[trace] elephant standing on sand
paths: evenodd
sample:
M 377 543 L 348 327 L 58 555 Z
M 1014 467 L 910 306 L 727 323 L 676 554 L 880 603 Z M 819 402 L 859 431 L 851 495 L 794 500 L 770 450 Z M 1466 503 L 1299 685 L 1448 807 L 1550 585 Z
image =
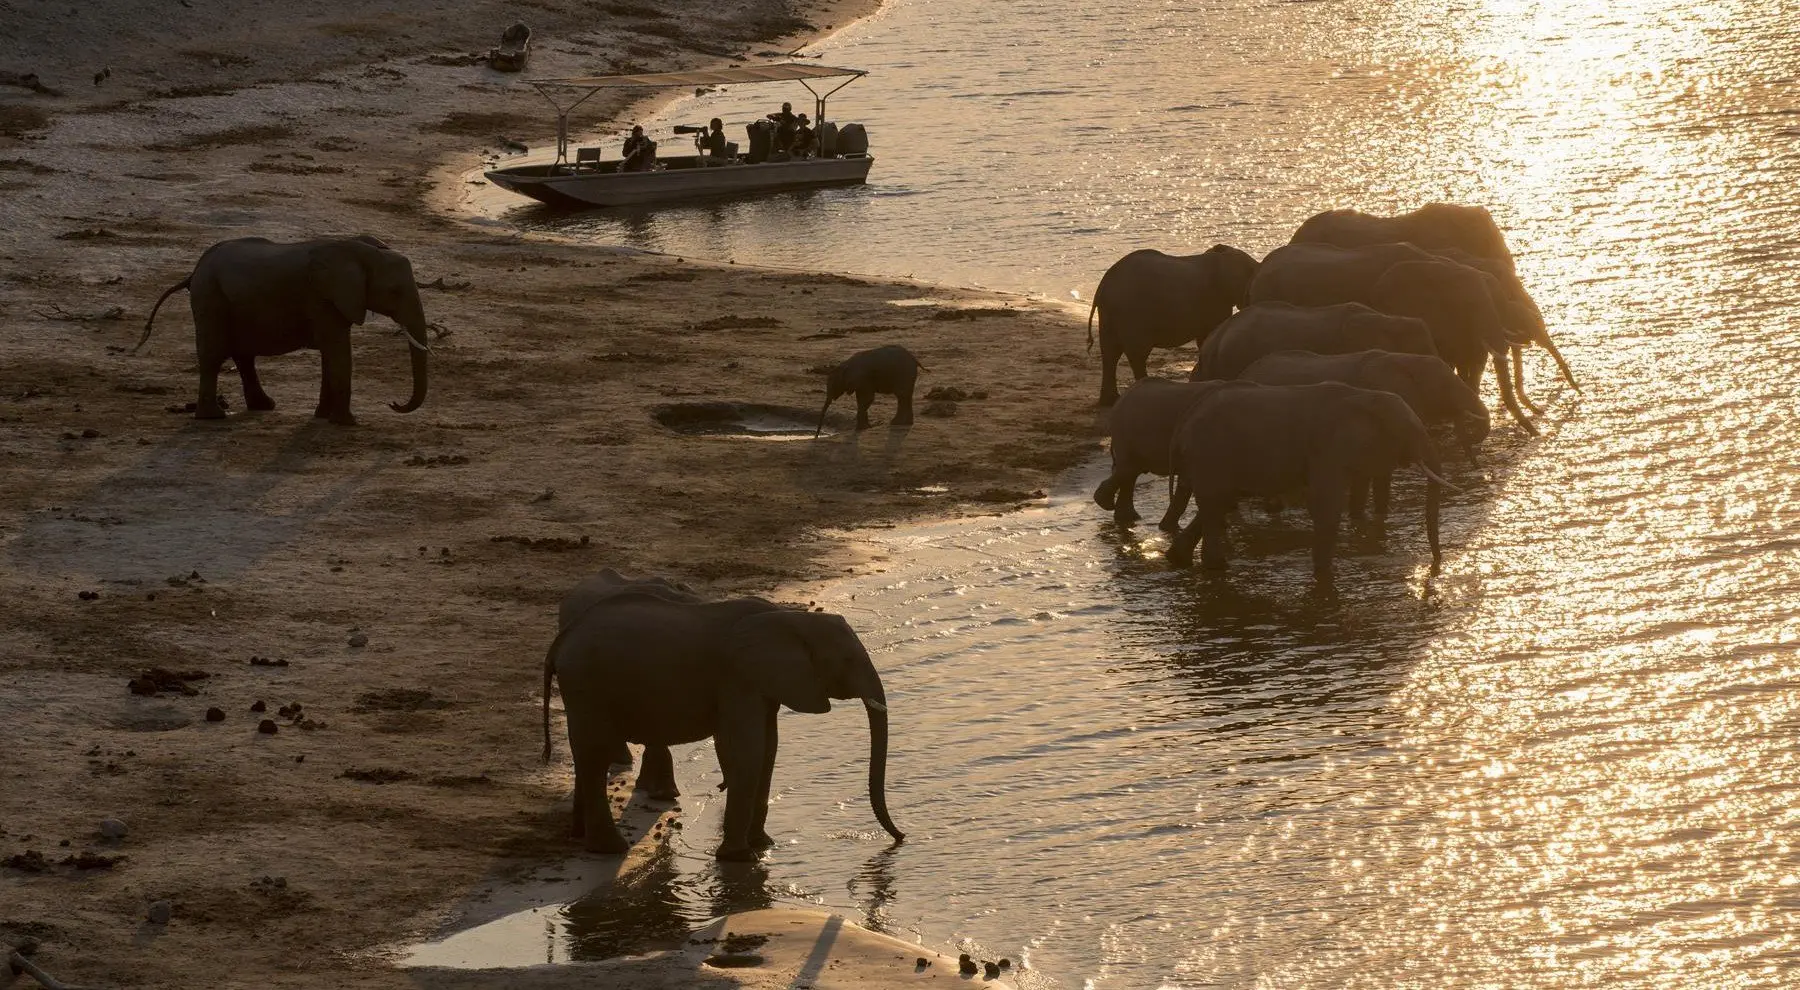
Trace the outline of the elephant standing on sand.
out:
M 1241 250 L 1221 243 L 1198 255 L 1174 256 L 1147 249 L 1132 252 L 1109 267 L 1095 290 L 1089 316 L 1089 350 L 1094 344 L 1094 317 L 1098 313 L 1102 368 L 1100 404 L 1108 407 L 1118 399 L 1116 365 L 1121 355 L 1126 357 L 1137 380 L 1146 377 L 1148 356 L 1154 348 L 1171 348 L 1202 339 L 1248 299 L 1247 292 L 1258 271 L 1258 261 Z
M 1139 474 L 1174 475 L 1170 459 L 1170 447 L 1174 434 L 1196 402 L 1224 387 L 1250 387 L 1240 383 L 1217 381 L 1181 383 L 1159 378 L 1145 378 L 1124 391 L 1110 413 L 1109 425 L 1112 472 L 1096 489 L 1092 498 L 1099 506 L 1113 512 L 1116 525 L 1123 527 L 1140 518 L 1134 506 L 1134 490 Z M 1185 508 L 1186 499 L 1172 500 L 1158 528 L 1175 531 Z
M 923 365 L 908 349 L 899 345 L 885 345 L 855 353 L 831 369 L 827 377 L 826 396 L 815 438 L 821 433 L 830 405 L 840 396 L 853 392 L 857 400 L 856 430 L 870 429 L 868 413 L 876 394 L 888 394 L 896 396 L 897 410 L 890 426 L 910 426 L 914 423 L 912 405 L 917 376 Z
M 1356 302 L 1325 306 L 1298 306 L 1287 303 L 1255 303 L 1229 318 L 1204 341 L 1190 381 L 1236 378 L 1254 362 L 1271 353 L 1301 349 L 1325 355 L 1370 350 L 1437 356 L 1431 328 L 1421 319 L 1384 313 Z
M 842 616 L 785 608 L 755 597 L 715 602 L 695 601 L 678 587 L 615 578 L 623 590 L 609 590 L 603 574 L 575 588 L 567 611 L 581 613 L 558 632 L 545 661 L 561 686 L 574 765 L 576 828 L 590 851 L 617 853 L 627 848 L 611 816 L 605 778 L 613 755 L 627 739 L 661 747 L 713 738 L 728 793 L 721 841 L 714 854 L 720 860 L 750 860 L 774 842 L 764 830 L 777 745 L 777 713 L 781 706 L 808 713 L 828 712 L 831 698 L 863 700 L 870 727 L 869 798 L 877 820 L 898 841 L 904 837 L 889 818 L 884 798 L 888 718 L 882 682 L 865 648 Z
M 1379 244 L 1349 249 L 1307 242 L 1278 248 L 1265 258 L 1250 292 L 1254 301 L 1282 301 L 1310 307 L 1357 301 L 1387 313 L 1423 319 L 1431 329 L 1436 353 L 1473 387 L 1478 387 L 1490 355 L 1494 363 L 1502 401 L 1523 430 L 1535 435 L 1537 431 L 1517 402 L 1508 368 L 1508 350 L 1524 338 L 1509 334 L 1496 301 L 1504 292 L 1491 275 L 1405 244 Z
M 1542 314 L 1517 275 L 1515 259 L 1504 236 L 1488 210 L 1478 206 L 1431 203 L 1410 212 L 1386 217 L 1345 208 L 1322 212 L 1301 223 L 1289 244 L 1318 243 L 1347 247 L 1403 242 L 1489 272 L 1499 280 L 1510 298 L 1528 310 L 1536 325 L 1529 338 L 1548 350 L 1568 384 L 1579 389 L 1568 366 L 1546 331 Z M 1517 363 L 1522 349 L 1514 346 L 1514 385 L 1522 400 L 1536 412 L 1538 408 L 1523 396 L 1522 372 Z
M 200 377 L 196 419 L 217 419 L 226 416 L 217 399 L 217 378 L 226 359 L 239 368 L 247 409 L 271 410 L 276 406 L 261 386 L 255 359 L 310 348 L 322 352 L 321 388 L 314 416 L 352 426 L 350 328 L 372 311 L 394 320 L 404 331 L 411 349 L 412 395 L 406 403 L 390 403 L 394 411 L 411 412 L 423 405 L 427 390 L 427 325 L 409 260 L 374 237 L 364 236 L 281 244 L 254 237 L 217 242 L 202 254 L 191 274 L 161 294 L 134 352 L 149 339 L 156 312 L 171 293 L 189 289 Z
M 1190 566 L 1196 545 L 1201 548 L 1203 568 L 1223 569 L 1229 556 L 1225 518 L 1241 496 L 1257 494 L 1275 496 L 1297 489 L 1305 490 L 1314 528 L 1314 575 L 1323 580 L 1331 576 L 1337 531 L 1353 482 L 1375 478 L 1407 464 L 1419 464 L 1429 480 L 1425 510 L 1426 527 L 1434 568 L 1439 561 L 1439 461 L 1423 424 L 1399 396 L 1336 383 L 1272 387 L 1238 382 L 1237 387 L 1216 389 L 1194 405 L 1175 434 L 1169 457 L 1180 478 L 1177 499 L 1196 498 L 1197 516 L 1172 539 L 1167 558 L 1176 567 Z
M 1334 382 L 1398 395 L 1427 427 L 1449 423 L 1470 462 L 1475 463 L 1474 445 L 1485 439 L 1490 430 L 1490 414 L 1478 395 L 1441 361 L 1432 356 L 1371 350 L 1347 354 L 1318 354 L 1306 351 L 1283 351 L 1260 358 L 1238 376 L 1240 380 L 1267 385 L 1299 385 Z M 1349 509 L 1353 518 L 1361 518 L 1368 485 L 1374 486 L 1374 515 L 1379 518 L 1387 514 L 1392 472 L 1355 485 Z

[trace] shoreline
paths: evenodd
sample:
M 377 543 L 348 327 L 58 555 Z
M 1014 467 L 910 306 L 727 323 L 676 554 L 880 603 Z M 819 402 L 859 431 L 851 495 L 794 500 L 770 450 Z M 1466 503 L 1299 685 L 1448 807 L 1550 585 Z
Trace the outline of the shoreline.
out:
M 562 591 L 602 566 L 685 579 L 712 596 L 771 591 L 858 569 L 854 530 L 1017 505 L 1094 451 L 1090 363 L 1066 307 L 1004 293 L 624 253 L 483 229 L 429 209 L 435 169 L 517 129 L 536 93 L 484 68 L 434 63 L 443 55 L 485 49 L 512 15 L 485 2 L 448 24 L 423 0 L 372 0 L 354 13 L 264 0 L 170 18 L 138 0 L 108 0 L 0 44 L 0 56 L 64 95 L 0 89 L 1 307 L 14 331 L 0 339 L 0 544 L 12 565 L 0 577 L 16 618 L 0 629 L 0 749 L 16 756 L 0 801 L 0 861 L 36 852 L 46 866 L 0 867 L 0 941 L 37 938 L 44 969 L 77 985 L 414 986 L 379 950 L 416 935 L 498 875 L 566 857 L 568 765 L 536 760 L 536 673 Z M 431 397 L 409 417 L 379 407 L 407 390 L 405 351 L 381 319 L 354 333 L 353 430 L 313 423 L 318 358 L 305 352 L 260 363 L 277 410 L 247 415 L 228 371 L 229 422 L 201 423 L 178 411 L 195 391 L 187 306 L 170 298 L 144 351 L 128 355 L 152 302 L 216 239 L 254 234 L 287 241 L 329 232 L 375 232 L 413 259 L 428 317 L 450 330 L 433 343 Z M 806 444 L 684 436 L 651 418 L 662 405 L 726 400 L 784 403 L 816 417 L 819 364 L 883 342 L 905 342 L 941 368 L 920 382 L 992 393 L 942 405 L 908 432 L 884 428 L 893 406 L 878 402 L 875 430 Z M 752 37 L 757 25 L 806 21 L 778 0 L 755 0 L 695 27 L 641 3 L 596 29 L 576 0 L 533 5 L 534 72 L 575 75 L 602 49 L 673 70 L 698 63 L 681 37 Z M 137 697 L 125 683 L 152 667 L 207 674 L 181 690 Z M 260 734 L 252 702 L 305 709 Z M 94 831 L 106 816 L 130 825 L 117 841 Z M 74 853 L 110 863 L 87 869 L 57 864 Z M 156 901 L 172 906 L 167 925 L 144 920 Z M 87 60 L 111 70 L 93 84 Z

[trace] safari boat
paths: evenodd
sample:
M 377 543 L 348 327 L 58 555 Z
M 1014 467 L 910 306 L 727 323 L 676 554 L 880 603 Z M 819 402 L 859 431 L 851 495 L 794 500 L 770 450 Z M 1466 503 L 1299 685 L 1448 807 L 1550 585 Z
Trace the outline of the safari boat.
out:
M 873 163 L 862 125 L 827 122 L 826 99 L 867 73 L 863 70 L 791 62 L 710 70 L 556 79 L 527 80 L 557 109 L 557 148 L 554 162 L 494 169 L 483 174 L 494 185 L 551 205 L 569 207 L 630 206 L 864 183 Z M 568 115 L 597 92 L 610 89 L 695 88 L 798 80 L 814 97 L 817 156 L 792 158 L 762 148 L 754 130 L 748 154 L 740 154 L 734 142 L 723 157 L 700 154 L 701 127 L 677 125 L 676 134 L 695 134 L 694 155 L 658 155 L 651 170 L 624 171 L 620 160 L 602 160 L 601 148 L 569 148 Z M 815 81 L 843 79 L 829 90 L 814 89 Z

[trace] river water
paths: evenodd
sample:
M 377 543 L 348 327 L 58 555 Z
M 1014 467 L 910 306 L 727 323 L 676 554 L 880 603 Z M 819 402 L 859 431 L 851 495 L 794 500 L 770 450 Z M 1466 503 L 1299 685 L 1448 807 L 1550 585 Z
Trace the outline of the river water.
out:
M 1067 987 L 1776 987 L 1800 984 L 1800 512 L 1793 371 L 1800 356 L 1800 9 L 1785 0 L 1186 0 L 1102 5 L 1073 0 L 901 0 L 818 48 L 827 62 L 876 70 L 833 101 L 834 118 L 867 122 L 878 159 L 868 187 L 644 215 L 553 219 L 529 207 L 507 221 L 693 256 L 892 274 L 1084 299 L 1110 261 L 1134 247 L 1272 249 L 1311 212 L 1341 205 L 1388 212 L 1436 199 L 1489 205 L 1585 391 L 1553 387 L 1547 365 L 1533 365 L 1534 393 L 1549 400 L 1540 439 L 1497 421 L 1482 470 L 1458 467 L 1441 576 L 1427 580 L 1413 489 L 1385 528 L 1353 531 L 1333 595 L 1311 587 L 1304 516 L 1273 523 L 1250 511 L 1227 578 L 1168 572 L 1153 528 L 1120 533 L 1086 498 L 1090 475 L 1024 513 L 869 534 L 885 570 L 816 593 L 861 630 L 885 672 L 895 725 L 889 803 L 910 841 L 887 851 L 861 796 L 864 736 L 858 715 L 786 716 L 769 831 L 786 842 L 748 875 L 714 867 L 717 767 L 703 746 L 677 757 L 692 819 L 657 882 L 626 911 L 588 905 L 550 925 L 552 957 L 598 954 L 637 917 L 689 922 L 770 896 L 815 900 L 892 930 L 1020 958 Z M 663 120 L 748 119 L 772 99 L 767 89 L 682 103 Z M 1139 494 L 1154 520 L 1161 490 Z

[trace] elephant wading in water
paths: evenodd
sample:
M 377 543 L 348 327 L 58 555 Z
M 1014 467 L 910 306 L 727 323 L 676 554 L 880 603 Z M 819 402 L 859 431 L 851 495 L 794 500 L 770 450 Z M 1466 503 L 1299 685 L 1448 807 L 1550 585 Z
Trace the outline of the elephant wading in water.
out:
M 1356 302 L 1325 306 L 1298 306 L 1286 303 L 1256 303 L 1227 319 L 1204 343 L 1190 381 L 1237 378 L 1245 368 L 1268 354 L 1295 349 L 1330 354 L 1377 350 L 1437 357 L 1431 328 L 1421 319 L 1387 314 Z
M 157 309 L 171 294 L 185 288 L 190 292 L 200 378 L 196 419 L 224 418 L 217 396 L 218 375 L 226 359 L 234 361 L 240 373 L 247 409 L 273 410 L 274 402 L 261 387 L 255 358 L 314 348 L 322 354 L 322 380 L 315 416 L 348 426 L 356 422 L 350 408 L 352 362 L 349 330 L 371 311 L 389 317 L 403 329 L 411 349 L 412 393 L 407 403 L 390 403 L 396 412 L 413 412 L 425 402 L 428 382 L 426 322 L 409 259 L 369 236 L 283 244 L 256 237 L 222 241 L 204 251 L 190 276 L 165 291 L 154 306 L 134 353 L 149 339 Z
M 606 790 L 608 765 L 625 740 L 660 748 L 713 738 L 727 792 L 722 838 L 715 854 L 720 860 L 748 860 L 774 843 L 764 830 L 777 745 L 777 713 L 781 706 L 810 714 L 830 711 L 830 698 L 863 700 L 870 728 L 869 799 L 876 818 L 897 842 L 905 837 L 890 820 L 884 800 L 888 718 L 882 683 L 865 648 L 842 616 L 785 608 L 755 597 L 706 603 L 667 583 L 618 580 L 609 590 L 602 575 L 581 584 L 569 595 L 579 616 L 563 627 L 547 651 L 546 693 L 551 671 L 561 686 L 574 765 L 576 829 L 589 851 L 617 853 L 627 848 L 611 816 Z
M 1536 326 L 1530 340 L 1546 348 L 1571 386 L 1579 390 L 1569 367 L 1545 329 L 1542 314 L 1517 275 L 1515 259 L 1504 236 L 1487 208 L 1432 202 L 1410 212 L 1385 217 L 1346 208 L 1322 212 L 1304 221 L 1291 238 L 1290 244 L 1317 243 L 1348 247 L 1404 242 L 1494 274 L 1512 300 L 1527 309 Z M 1517 366 L 1520 350 L 1514 347 L 1514 384 L 1523 402 L 1532 405 L 1523 395 L 1522 372 Z
M 1450 423 L 1467 457 L 1475 463 L 1474 447 L 1490 433 L 1490 415 L 1478 395 L 1441 361 L 1432 356 L 1371 350 L 1348 354 L 1320 354 L 1304 351 L 1286 351 L 1263 356 L 1239 375 L 1240 380 L 1267 385 L 1299 385 L 1334 382 L 1398 395 L 1427 427 Z M 1370 480 L 1374 490 L 1374 516 L 1381 517 L 1387 514 L 1392 471 Z M 1361 517 L 1367 485 L 1360 481 L 1354 486 L 1349 507 L 1352 517 Z
M 1400 396 L 1335 383 L 1289 386 L 1249 386 L 1214 391 L 1195 404 L 1177 431 L 1169 455 L 1181 481 L 1176 497 L 1184 500 L 1191 491 L 1198 515 L 1172 539 L 1167 558 L 1174 566 L 1187 567 L 1198 544 L 1205 569 L 1223 569 L 1229 557 L 1226 517 L 1240 497 L 1250 495 L 1278 496 L 1293 490 L 1304 490 L 1314 527 L 1313 559 L 1315 576 L 1323 580 L 1331 576 L 1337 531 L 1353 483 L 1381 476 L 1407 464 L 1419 464 L 1429 480 L 1425 510 L 1426 530 L 1435 569 L 1440 559 L 1438 523 L 1441 478 L 1438 459 L 1424 426 Z
M 1100 483 L 1093 495 L 1095 503 L 1113 512 L 1116 525 L 1126 526 L 1140 518 L 1133 503 L 1135 484 L 1140 474 L 1174 475 L 1170 460 L 1170 445 L 1175 432 L 1197 401 L 1221 388 L 1250 387 L 1243 383 L 1215 381 L 1182 383 L 1149 377 L 1126 389 L 1112 409 L 1110 419 L 1112 474 Z M 1178 529 L 1186 499 L 1172 500 L 1158 528 L 1171 531 Z
M 1174 256 L 1148 249 L 1135 251 L 1111 265 L 1095 290 L 1090 310 L 1088 347 L 1091 351 L 1095 336 L 1094 318 L 1098 313 L 1102 369 L 1100 404 L 1108 407 L 1118 399 L 1116 366 L 1121 354 L 1126 357 L 1137 380 L 1146 377 L 1148 356 L 1154 348 L 1172 348 L 1205 338 L 1217 325 L 1248 300 L 1247 292 L 1259 268 L 1257 260 L 1238 249 L 1221 243 L 1198 255 Z
M 1478 387 L 1490 355 L 1494 363 L 1502 401 L 1523 430 L 1534 435 L 1538 432 L 1517 401 L 1508 367 L 1508 352 L 1524 329 L 1509 335 L 1495 301 L 1505 294 L 1492 275 L 1404 244 L 1376 244 L 1353 249 L 1305 242 L 1276 249 L 1263 262 L 1250 294 L 1255 301 L 1285 301 L 1307 307 L 1359 301 L 1385 313 L 1422 318 L 1430 328 L 1437 354 L 1473 387 Z

